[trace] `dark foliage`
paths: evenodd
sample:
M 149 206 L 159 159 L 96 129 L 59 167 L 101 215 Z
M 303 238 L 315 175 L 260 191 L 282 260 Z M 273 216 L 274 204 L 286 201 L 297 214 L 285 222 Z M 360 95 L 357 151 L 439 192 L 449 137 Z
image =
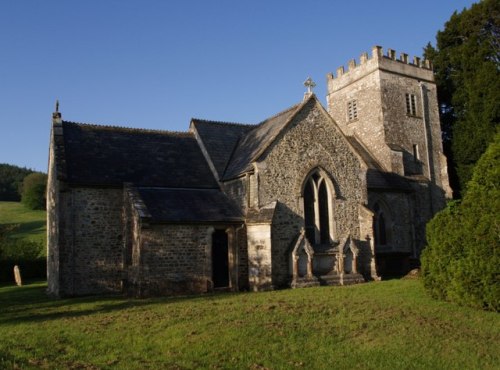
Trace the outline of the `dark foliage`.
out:
M 8 234 L 18 229 L 20 225 L 16 224 L 10 224 L 8 225 L 0 225 L 0 281 L 14 281 L 13 269 L 15 265 L 19 266 L 23 279 L 42 278 L 46 278 L 46 258 L 43 256 L 44 252 L 44 246 L 39 243 L 31 241 L 9 238 Z
M 455 201 L 451 203 L 427 225 L 427 235 L 428 245 L 424 251 L 421 260 L 424 285 L 433 297 L 448 300 L 464 305 L 500 311 L 500 182 L 500 134 L 496 134 L 493 142 L 477 163 L 462 202 Z
M 0 201 L 21 201 L 21 195 L 20 190 L 22 182 L 25 177 L 34 172 L 29 169 L 7 164 L 2 163 L 0 166 Z
M 445 25 L 444 30 L 437 33 L 437 43 L 435 48 L 429 43 L 425 49 L 425 57 L 433 61 L 438 89 L 438 97 L 441 110 L 441 119 L 444 138 L 444 147 L 450 163 L 449 167 L 451 184 L 458 198 L 468 182 L 471 178 L 473 167 L 492 140 L 498 126 L 500 113 L 500 36 L 500 3 L 496 0 L 484 0 L 459 13 L 455 12 Z

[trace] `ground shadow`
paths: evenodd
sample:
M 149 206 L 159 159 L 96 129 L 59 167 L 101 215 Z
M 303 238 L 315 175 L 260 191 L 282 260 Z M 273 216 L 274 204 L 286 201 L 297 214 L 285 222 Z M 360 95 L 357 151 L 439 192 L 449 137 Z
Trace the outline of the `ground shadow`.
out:
M 161 304 L 168 305 L 186 301 L 217 301 L 227 299 L 239 293 L 227 292 L 216 292 L 199 295 L 170 297 L 162 297 L 142 299 L 130 298 L 119 295 L 90 296 L 75 298 L 54 299 L 46 295 L 46 285 L 39 282 L 19 287 L 12 287 L 0 289 L 0 305 L 2 309 L 0 315 L 0 323 L 17 323 L 38 322 L 79 317 L 97 314 L 108 313 L 125 309 Z M 74 307 L 80 305 L 85 306 L 91 304 L 90 308 L 83 307 L 79 309 Z

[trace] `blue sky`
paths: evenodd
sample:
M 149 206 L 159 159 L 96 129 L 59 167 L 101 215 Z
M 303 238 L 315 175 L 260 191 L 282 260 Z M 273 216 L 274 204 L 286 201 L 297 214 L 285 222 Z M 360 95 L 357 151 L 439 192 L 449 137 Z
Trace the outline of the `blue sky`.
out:
M 325 103 L 326 74 L 377 45 L 420 56 L 427 41 L 434 43 L 437 30 L 442 28 L 453 12 L 470 6 L 474 1 L 456 0 L 423 0 L 408 2 L 398 0 L 318 1 L 236 1 L 84 0 L 46 1 L 38 0 L 1 0 L 0 5 L 0 163 L 10 163 L 46 172 L 51 119 L 56 99 L 60 99 L 60 110 L 65 120 L 80 122 L 178 131 L 187 131 L 191 117 L 247 123 L 256 123 L 300 101 L 305 90 L 303 82 L 310 75 L 317 84 L 315 93 Z

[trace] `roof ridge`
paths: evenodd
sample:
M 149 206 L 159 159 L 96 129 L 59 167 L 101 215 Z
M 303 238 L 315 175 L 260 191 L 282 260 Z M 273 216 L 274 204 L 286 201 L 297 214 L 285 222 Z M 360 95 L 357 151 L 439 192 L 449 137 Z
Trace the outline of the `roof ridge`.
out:
M 102 125 L 98 124 L 69 121 L 64 120 L 63 123 L 73 124 L 86 127 L 107 130 L 118 130 L 124 132 L 152 133 L 166 134 L 170 134 L 180 136 L 193 136 L 192 132 L 186 131 L 180 131 L 166 130 L 156 129 L 138 128 L 121 126 L 113 125 Z
M 195 121 L 212 124 L 224 125 L 239 126 L 250 126 L 248 127 L 257 126 L 254 124 L 249 124 L 236 122 L 218 121 L 204 119 L 196 118 L 195 118 L 190 119 L 194 122 Z
M 292 106 L 265 119 L 258 124 L 258 126 L 270 120 L 278 117 L 289 112 L 290 111 L 299 107 L 303 102 L 298 102 L 300 103 L 295 104 Z

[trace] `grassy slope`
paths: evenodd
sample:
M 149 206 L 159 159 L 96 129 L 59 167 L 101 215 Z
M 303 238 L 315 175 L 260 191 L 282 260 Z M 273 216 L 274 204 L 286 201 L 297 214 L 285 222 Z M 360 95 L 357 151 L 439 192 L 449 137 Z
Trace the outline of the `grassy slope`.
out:
M 2 202 L 0 204 L 0 224 L 20 224 L 20 228 L 8 236 L 13 237 L 27 239 L 33 241 L 41 242 L 46 245 L 46 211 L 35 211 L 27 209 L 24 205 L 18 202 Z
M 148 368 L 182 369 L 187 368 L 302 369 L 422 369 L 446 368 L 450 369 L 497 368 L 500 361 L 500 316 L 496 313 L 476 311 L 429 299 L 418 280 L 394 280 L 347 287 L 324 287 L 256 293 L 210 295 L 199 297 L 128 300 L 116 297 L 51 300 L 45 297 L 43 284 L 21 287 L 0 287 L 0 368 L 109 368 L 143 369 Z

